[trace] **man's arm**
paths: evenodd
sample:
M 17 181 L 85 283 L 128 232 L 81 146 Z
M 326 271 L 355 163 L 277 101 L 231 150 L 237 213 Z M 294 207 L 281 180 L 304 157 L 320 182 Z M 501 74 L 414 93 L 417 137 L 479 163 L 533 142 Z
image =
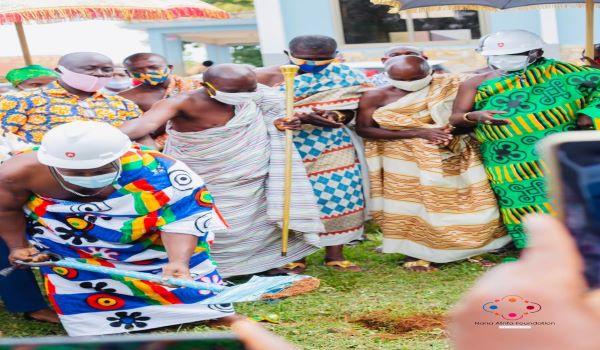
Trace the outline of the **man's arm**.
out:
M 440 128 L 417 128 L 409 130 L 387 130 L 379 127 L 372 117 L 373 113 L 380 107 L 379 102 L 381 96 L 381 91 L 373 90 L 363 94 L 360 101 L 356 126 L 356 131 L 361 137 L 373 139 L 397 139 L 424 138 L 437 144 L 437 143 L 444 144 L 452 138 L 448 133 Z
M 29 248 L 29 244 L 26 238 L 26 219 L 22 208 L 26 203 L 31 194 L 22 184 L 28 179 L 23 170 L 27 168 L 21 157 L 18 156 L 5 162 L 0 168 L 0 222 L 2 222 L 0 229 L 0 237 L 6 244 L 10 252 L 9 260 L 12 262 L 15 260 L 34 261 L 43 261 L 42 256 L 32 257 L 37 252 L 34 248 Z
M 165 247 L 168 257 L 168 263 L 163 269 L 163 277 L 167 278 L 169 277 L 184 278 L 191 279 L 189 268 L 190 259 L 194 252 L 198 241 L 198 237 L 194 235 L 186 234 L 163 232 L 161 235 L 161 239 Z
M 577 112 L 577 124 L 580 129 L 593 129 L 600 130 L 600 85 L 598 82 L 595 87 L 590 87 L 588 90 L 587 102 L 586 107 L 582 109 Z
M 3 128 L 9 132 L 15 134 L 27 123 L 27 108 L 28 110 L 27 102 L 24 98 L 18 97 L 13 94 L 8 94 L 0 97 L 0 123 Z
M 510 121 L 503 119 L 495 118 L 494 114 L 502 114 L 507 112 L 494 110 L 480 111 L 472 112 L 478 87 L 489 78 L 489 74 L 481 74 L 465 81 L 460 86 L 453 104 L 453 109 L 452 114 L 449 119 L 449 123 L 454 126 L 460 128 L 474 128 L 478 123 L 482 123 L 492 125 L 505 125 L 510 123 Z
M 120 126 L 121 131 L 128 135 L 133 140 L 139 140 L 150 134 L 163 126 L 168 121 L 173 118 L 179 113 L 181 105 L 185 100 L 188 97 L 184 95 L 179 95 L 168 99 L 161 100 L 154 104 L 152 108 L 145 113 L 140 117 L 126 122 Z

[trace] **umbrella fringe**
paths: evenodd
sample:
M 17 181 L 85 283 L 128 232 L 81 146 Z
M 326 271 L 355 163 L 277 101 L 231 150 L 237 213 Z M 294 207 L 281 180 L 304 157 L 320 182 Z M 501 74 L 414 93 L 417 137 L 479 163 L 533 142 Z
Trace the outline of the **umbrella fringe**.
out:
M 52 22 L 68 20 L 88 20 L 93 19 L 134 21 L 167 20 L 172 20 L 178 18 L 202 18 L 225 19 L 229 18 L 229 14 L 221 10 L 208 8 L 204 9 L 189 7 L 184 7 L 161 10 L 157 10 L 137 8 L 126 8 L 104 7 L 99 6 L 94 8 L 86 7 L 76 8 L 76 7 L 45 9 L 35 9 L 20 11 L 16 13 L 0 13 L 0 24 L 36 22 Z
M 390 10 L 389 13 L 421 13 L 433 11 L 442 11 L 446 10 L 463 11 L 467 10 L 474 11 L 498 11 L 502 9 L 481 5 L 450 5 L 430 6 L 404 10 L 401 10 L 401 0 L 371 0 L 372 4 L 390 6 Z M 503 11 L 518 10 L 545 9 L 555 8 L 562 8 L 585 7 L 586 3 L 572 3 L 570 4 L 547 4 L 533 5 L 503 9 Z M 600 3 L 594 3 L 595 7 L 600 8 Z

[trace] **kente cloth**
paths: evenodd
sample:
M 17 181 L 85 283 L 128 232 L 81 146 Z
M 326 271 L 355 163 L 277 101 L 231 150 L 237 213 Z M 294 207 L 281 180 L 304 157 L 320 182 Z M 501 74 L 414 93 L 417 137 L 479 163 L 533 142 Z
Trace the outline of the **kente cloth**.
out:
M 27 80 L 34 78 L 42 77 L 46 77 L 59 78 L 59 74 L 55 71 L 51 69 L 44 67 L 40 65 L 30 65 L 23 67 L 10 70 L 5 76 L 6 80 L 10 82 L 15 87 Z
M 7 94 L 0 96 L 0 125 L 7 131 L 15 134 L 30 143 L 39 144 L 46 133 L 55 126 L 77 120 L 99 121 L 108 123 L 115 126 L 119 126 L 126 121 L 140 116 L 142 112 L 136 104 L 119 96 L 106 96 L 98 92 L 87 98 L 82 98 L 69 92 L 55 82 L 44 88 Z
M 234 116 L 226 125 L 197 132 L 178 132 L 169 125 L 167 129 L 169 136 L 165 149 L 166 153 L 184 162 L 205 179 L 208 188 L 213 194 L 223 216 L 230 225 L 228 229 L 215 231 L 216 238 L 212 253 L 222 275 L 229 276 L 256 273 L 279 267 L 302 258 L 318 250 L 316 246 L 306 243 L 308 234 L 318 241 L 318 233 L 324 229 L 320 219 L 315 197 L 298 153 L 293 152 L 291 210 L 290 229 L 295 231 L 290 233 L 287 257 L 281 257 L 281 229 L 283 212 L 284 155 L 285 135 L 274 127 L 273 120 L 284 116 L 281 94 L 273 89 L 260 87 L 261 98 L 255 103 L 249 103 L 236 107 Z
M 501 214 L 508 231 L 517 247 L 522 248 L 526 246 L 526 238 L 521 224 L 523 216 L 532 213 L 553 213 L 546 194 L 544 174 L 546 169 L 537 152 L 536 145 L 539 140 L 550 134 L 568 131 L 575 129 L 577 114 L 582 113 L 592 117 L 596 128 L 600 128 L 600 71 L 589 67 L 582 67 L 549 59 L 542 59 L 524 71 L 510 74 L 484 82 L 478 89 L 475 100 L 475 110 L 499 110 L 507 112 L 494 117 L 509 119 L 511 123 L 505 126 L 493 126 L 478 124 L 474 135 L 481 144 L 481 150 L 487 175 L 498 198 Z
M 331 246 L 344 244 L 361 237 L 364 229 L 364 222 L 367 214 L 365 196 L 367 183 L 363 182 L 366 172 L 366 163 L 359 161 L 364 158 L 361 141 L 348 127 L 341 128 L 321 127 L 304 124 L 301 130 L 294 132 L 294 143 L 302 158 L 308 176 L 312 184 L 314 193 L 317 197 L 322 221 L 326 229 L 320 233 L 322 246 Z M 294 110 L 296 115 L 311 113 L 313 107 L 328 110 L 356 110 L 362 92 L 370 86 L 366 78 L 362 73 L 342 64 L 332 63 L 319 73 L 307 73 L 296 76 L 294 80 L 295 103 Z M 285 86 L 279 86 L 283 92 Z
M 426 139 L 366 140 L 367 157 L 370 173 L 373 216 L 383 231 L 383 253 L 399 253 L 416 258 L 439 263 L 444 263 L 459 260 L 500 248 L 510 241 L 502 224 L 496 200 L 485 173 L 478 148 L 478 142 L 469 135 L 458 135 L 445 147 L 428 144 Z M 454 75 L 434 76 L 429 87 L 402 97 L 395 102 L 376 110 L 372 118 L 383 130 L 407 130 L 421 128 L 437 128 L 447 125 L 452 111 L 452 105 L 462 78 Z
M 212 239 L 211 229 L 222 223 L 213 204 L 211 195 L 200 178 L 182 163 L 157 152 L 133 148 L 121 158 L 122 173 L 114 186 L 118 189 L 104 201 L 88 202 L 74 202 L 32 195 L 24 208 L 27 218 L 27 231 L 30 241 L 38 248 L 85 263 L 160 275 L 169 258 L 160 237 L 163 232 L 193 235 L 198 237 L 198 243 L 190 260 L 190 270 L 196 280 L 213 283 L 221 283 L 221 279 L 209 255 L 209 243 Z M 42 271 L 48 296 L 64 327 L 70 336 L 98 335 L 143 330 L 222 317 L 234 313 L 231 305 L 201 305 L 200 301 L 215 295 L 210 291 L 185 288 L 171 288 L 147 281 L 62 267 L 43 267 Z
M 171 75 L 169 85 L 166 90 L 164 97 L 165 98 L 173 97 L 180 93 L 193 91 L 202 87 L 201 82 L 203 81 L 189 78 L 183 78 L 175 75 Z M 163 149 L 166 143 L 168 136 L 165 132 L 164 134 L 157 136 L 154 141 L 159 149 Z

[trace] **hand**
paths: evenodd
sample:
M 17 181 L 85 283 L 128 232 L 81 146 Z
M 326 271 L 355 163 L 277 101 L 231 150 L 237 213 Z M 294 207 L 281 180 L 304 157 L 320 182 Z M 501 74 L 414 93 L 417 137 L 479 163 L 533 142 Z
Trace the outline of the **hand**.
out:
M 417 133 L 417 138 L 422 138 L 427 140 L 429 144 L 447 146 L 453 137 L 450 129 L 446 126 L 439 128 L 427 128 L 419 129 Z
M 496 114 L 504 114 L 508 112 L 496 110 L 486 110 L 484 111 L 476 111 L 468 113 L 467 119 L 473 122 L 480 123 L 488 125 L 506 125 L 511 123 L 510 120 L 498 118 L 494 118 Z
M 336 113 L 319 109 L 313 107 L 313 113 L 304 114 L 300 116 L 302 123 L 311 124 L 317 126 L 326 127 L 341 128 L 344 124 L 337 121 L 338 117 Z
M 475 285 L 453 310 L 449 327 L 449 333 L 455 348 L 463 350 L 480 349 L 483 342 L 489 350 L 517 348 L 544 349 L 576 349 L 580 350 L 597 349 L 600 342 L 600 296 L 599 290 L 589 292 L 583 274 L 583 262 L 572 237 L 559 221 L 547 215 L 534 214 L 525 218 L 525 226 L 530 238 L 530 248 L 524 250 L 519 261 L 501 264 L 483 275 Z M 506 321 L 493 314 L 482 311 L 483 304 L 508 295 L 517 295 L 542 305 L 540 312 L 527 314 L 523 322 L 555 322 L 555 325 L 532 325 L 532 329 L 508 330 L 499 328 L 495 325 L 476 325 L 475 322 L 487 322 Z
M 162 278 L 165 280 L 171 278 L 178 278 L 187 279 L 191 280 L 192 279 L 189 268 L 189 264 L 181 262 L 168 262 L 163 268 Z
M 32 247 L 25 248 L 18 248 L 11 250 L 10 254 L 8 259 L 11 264 L 15 265 L 17 260 L 27 262 L 44 262 L 50 259 L 49 255 L 45 254 L 41 254 L 36 248 Z
M 579 114 L 577 118 L 577 125 L 579 129 L 586 130 L 593 130 L 594 128 L 594 124 L 592 119 L 590 116 L 583 114 Z
M 237 335 L 244 344 L 248 350 L 294 350 L 298 348 L 286 342 L 285 340 L 270 332 L 262 326 L 254 322 L 244 319 L 240 320 L 234 320 L 231 326 L 232 331 Z
M 300 118 L 296 117 L 292 117 L 290 121 L 286 118 L 281 118 L 274 120 L 274 124 L 277 129 L 281 131 L 290 130 L 300 130 L 301 128 L 301 122 Z
M 600 64 L 595 60 L 585 55 L 585 50 L 583 50 L 581 54 L 581 58 L 580 59 L 581 61 L 586 63 L 591 67 L 595 68 L 599 68 L 600 66 Z

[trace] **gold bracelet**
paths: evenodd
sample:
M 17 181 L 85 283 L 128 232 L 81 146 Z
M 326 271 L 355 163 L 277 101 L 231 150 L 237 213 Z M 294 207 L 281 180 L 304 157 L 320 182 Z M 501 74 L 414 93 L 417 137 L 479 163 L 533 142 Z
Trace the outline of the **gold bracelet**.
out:
M 334 113 L 337 115 L 337 122 L 341 122 L 341 123 L 345 122 L 346 118 L 346 115 L 341 112 L 334 110 L 330 111 Z
M 462 119 L 466 122 L 473 124 L 477 124 L 479 122 L 468 119 L 468 114 L 469 116 L 470 112 L 465 113 L 462 117 Z

